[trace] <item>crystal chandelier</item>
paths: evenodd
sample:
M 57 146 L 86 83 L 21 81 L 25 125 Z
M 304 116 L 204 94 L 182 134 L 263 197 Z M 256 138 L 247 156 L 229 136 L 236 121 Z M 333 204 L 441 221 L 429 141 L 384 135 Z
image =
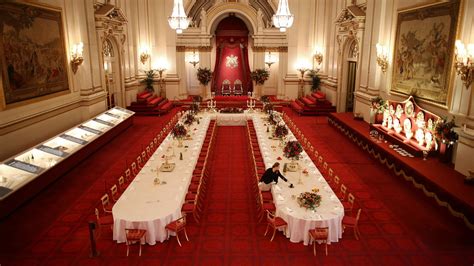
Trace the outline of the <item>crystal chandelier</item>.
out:
M 278 8 L 276 14 L 272 16 L 273 23 L 275 27 L 279 28 L 281 32 L 285 32 L 288 27 L 289 29 L 292 25 L 294 20 L 294 15 L 291 14 L 289 9 L 288 0 L 279 0 L 279 3 Z
M 169 24 L 172 29 L 176 30 L 176 33 L 180 34 L 183 30 L 188 28 L 190 20 L 188 19 L 184 10 L 183 0 L 174 0 L 174 5 L 173 10 L 171 15 L 168 19 Z

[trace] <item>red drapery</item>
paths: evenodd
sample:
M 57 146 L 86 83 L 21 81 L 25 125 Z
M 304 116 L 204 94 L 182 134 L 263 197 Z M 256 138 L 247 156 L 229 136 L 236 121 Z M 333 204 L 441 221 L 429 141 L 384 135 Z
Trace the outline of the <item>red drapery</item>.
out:
M 234 87 L 234 82 L 238 79 L 242 82 L 243 92 L 245 95 L 249 91 L 253 91 L 253 85 L 250 76 L 250 70 L 248 58 L 248 30 L 245 24 L 238 18 L 231 16 L 220 22 L 216 30 L 216 60 L 213 79 L 211 89 L 216 95 L 220 95 L 222 92 L 222 82 L 229 79 L 231 87 Z M 232 61 L 232 59 L 236 59 L 237 64 L 228 64 L 229 60 Z

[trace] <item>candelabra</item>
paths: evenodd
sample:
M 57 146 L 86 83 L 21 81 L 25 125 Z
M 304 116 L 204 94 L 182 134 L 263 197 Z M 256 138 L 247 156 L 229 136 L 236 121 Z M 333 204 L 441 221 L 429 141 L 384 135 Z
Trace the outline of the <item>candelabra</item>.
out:
M 468 44 L 466 49 L 463 43 L 458 39 L 455 44 L 456 47 L 455 52 L 455 63 L 456 73 L 460 76 L 462 81 L 467 90 L 472 82 L 474 78 L 474 44 Z
M 216 112 L 216 99 L 215 101 L 212 97 L 207 103 L 208 110 L 209 108 L 211 112 Z
M 247 107 L 250 109 L 248 109 L 251 114 L 253 112 L 253 108 L 255 108 L 256 104 L 256 103 L 255 99 L 251 98 L 248 100 L 247 101 Z
M 304 95 L 304 86 L 305 88 L 304 77 L 305 73 L 311 69 L 303 64 L 301 64 L 297 69 L 301 74 L 300 84 L 301 84 L 299 92 L 299 97 L 303 97 Z

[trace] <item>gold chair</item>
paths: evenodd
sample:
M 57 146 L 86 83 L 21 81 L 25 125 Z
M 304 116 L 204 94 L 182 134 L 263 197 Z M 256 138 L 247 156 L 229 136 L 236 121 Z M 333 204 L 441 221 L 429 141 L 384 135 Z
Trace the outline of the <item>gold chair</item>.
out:
M 139 256 L 141 256 L 141 252 L 142 248 L 140 247 L 142 246 L 141 242 L 143 238 L 145 243 L 146 241 L 146 230 L 140 229 L 125 229 L 126 235 L 127 255 L 128 257 L 129 253 L 129 247 L 130 245 L 138 243 L 139 245 Z
M 347 199 L 347 201 L 342 202 L 344 209 L 345 213 L 351 213 L 353 209 L 355 200 L 355 196 L 351 193 L 349 193 Z
M 313 242 L 313 251 L 315 257 L 316 255 L 316 245 L 318 241 L 324 242 L 325 243 L 325 247 L 326 257 L 328 254 L 328 227 L 323 227 L 321 228 L 317 228 L 309 230 L 309 234 L 310 238 Z
M 118 191 L 118 188 L 116 184 L 115 184 L 110 188 L 111 192 L 111 197 L 114 202 L 115 202 L 119 199 L 120 195 Z
M 184 215 L 180 218 L 168 224 L 165 228 L 167 232 L 167 239 L 169 235 L 169 231 L 174 232 L 175 232 L 179 246 L 182 246 L 179 237 L 179 232 L 183 230 L 187 241 L 189 241 L 189 240 L 186 229 L 186 214 L 182 214 Z
M 280 217 L 276 216 L 272 213 L 270 211 L 266 210 L 267 214 L 267 225 L 266 230 L 264 235 L 265 237 L 267 233 L 270 226 L 271 227 L 273 228 L 273 233 L 272 237 L 270 241 L 273 241 L 277 229 L 281 227 L 285 228 L 286 230 L 287 225 L 288 225 L 286 221 L 285 221 Z
M 97 222 L 97 224 L 99 228 L 98 232 L 98 236 L 100 236 L 102 231 L 102 227 L 105 226 L 110 226 L 111 230 L 114 223 L 113 216 L 111 215 L 105 215 L 101 217 L 97 208 L 95 208 L 95 214 Z
M 353 228 L 354 232 L 354 235 L 357 241 L 360 237 L 360 233 L 358 227 L 358 223 L 360 218 L 361 210 L 360 208 L 357 213 L 356 217 L 346 216 L 345 215 L 342 221 L 343 233 L 346 228 Z
M 113 205 L 110 201 L 109 196 L 110 195 L 106 194 L 101 197 L 101 201 L 104 212 L 108 213 L 112 213 L 112 209 Z

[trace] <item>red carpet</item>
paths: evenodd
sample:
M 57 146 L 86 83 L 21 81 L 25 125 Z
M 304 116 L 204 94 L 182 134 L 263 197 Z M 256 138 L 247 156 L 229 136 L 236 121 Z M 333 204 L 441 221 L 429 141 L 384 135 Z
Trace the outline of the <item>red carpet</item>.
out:
M 102 194 L 121 173 L 125 166 L 125 160 L 131 161 L 151 138 L 171 116 L 159 117 L 137 117 L 134 125 L 7 219 L 0 226 L 0 265 L 7 265 L 316 265 L 472 265 L 474 261 L 474 235 L 461 223 L 409 185 L 393 175 L 380 164 L 372 159 L 344 136 L 328 125 L 325 117 L 300 117 L 291 114 L 292 110 L 286 109 L 293 119 L 357 198 L 357 203 L 363 207 L 360 226 L 362 237 L 360 241 L 354 239 L 352 232 L 347 232 L 341 241 L 329 246 L 329 255 L 324 257 L 323 246 L 318 247 L 318 257 L 313 257 L 311 247 L 291 243 L 279 232 L 272 243 L 264 235 L 265 223 L 256 224 L 255 204 L 250 191 L 246 132 L 244 127 L 218 127 L 216 149 L 212 163 L 210 182 L 199 226 L 191 218 L 187 227 L 191 242 L 183 242 L 183 247 L 179 247 L 175 238 L 153 246 L 144 246 L 142 257 L 138 257 L 137 247 L 132 247 L 130 257 L 126 257 L 126 246 L 111 241 L 111 232 L 105 228 L 98 245 L 101 256 L 95 259 L 89 259 L 87 223 Z

